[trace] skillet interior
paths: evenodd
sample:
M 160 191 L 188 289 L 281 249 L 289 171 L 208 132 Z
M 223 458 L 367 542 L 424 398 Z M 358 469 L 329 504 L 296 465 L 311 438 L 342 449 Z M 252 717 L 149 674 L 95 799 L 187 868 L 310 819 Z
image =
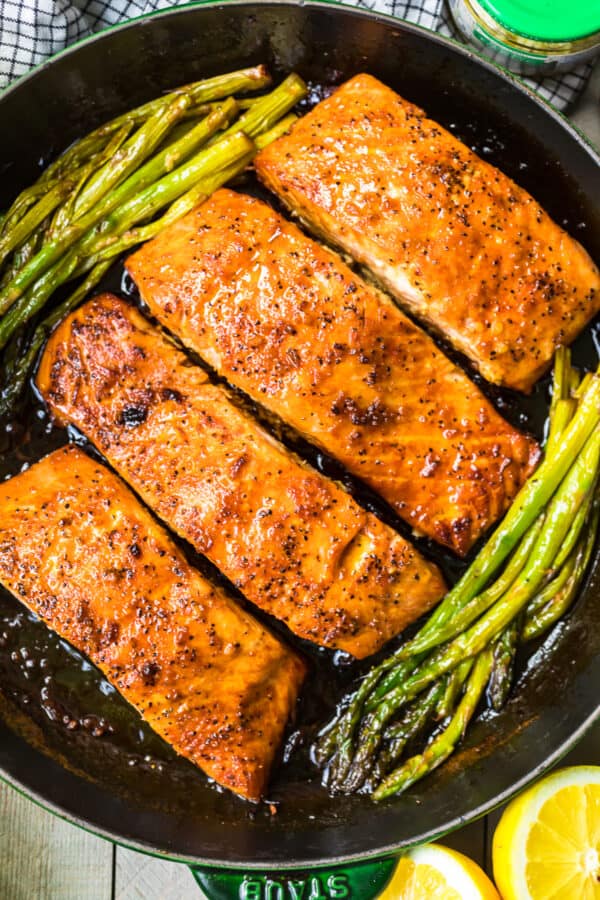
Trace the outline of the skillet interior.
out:
M 376 854 L 435 835 L 484 813 L 537 770 L 555 760 L 597 711 L 597 681 L 600 674 L 600 569 L 597 565 L 570 619 L 536 655 L 516 695 L 501 715 L 480 720 L 451 764 L 398 800 L 376 807 L 367 798 L 331 798 L 288 774 L 285 788 L 274 783 L 273 800 L 280 801 L 276 816 L 250 810 L 230 795 L 219 793 L 147 732 L 140 733 L 134 716 L 110 694 L 104 707 L 115 734 L 93 735 L 105 725 L 90 715 L 103 712 L 96 675 L 33 623 L 14 601 L 0 595 L 0 679 L 13 701 L 0 705 L 0 769 L 27 792 L 76 821 L 125 843 L 192 861 L 257 867 L 311 863 Z M 170 11 L 123 27 L 72 50 L 25 79 L 0 100 L 3 145 L 0 160 L 0 209 L 35 176 L 39 165 L 96 124 L 177 84 L 263 60 L 280 73 L 294 69 L 318 84 L 336 83 L 360 70 L 368 70 L 417 103 L 533 193 L 560 222 L 600 259 L 600 212 L 597 158 L 563 122 L 510 82 L 460 48 L 385 18 L 320 4 L 230 3 Z M 43 418 L 33 431 L 0 435 L 0 474 L 13 473 L 20 462 L 6 450 L 18 444 L 24 460 L 50 450 Z M 538 434 L 546 411 L 543 386 L 528 405 L 513 404 L 507 396 L 497 397 L 513 420 L 522 415 Z M 578 342 L 575 363 L 596 364 L 594 334 L 590 332 Z M 45 677 L 40 658 L 47 658 L 53 680 L 40 705 L 39 690 Z M 35 422 L 37 409 L 32 399 L 21 421 Z M 54 432 L 50 441 L 61 444 L 65 436 Z

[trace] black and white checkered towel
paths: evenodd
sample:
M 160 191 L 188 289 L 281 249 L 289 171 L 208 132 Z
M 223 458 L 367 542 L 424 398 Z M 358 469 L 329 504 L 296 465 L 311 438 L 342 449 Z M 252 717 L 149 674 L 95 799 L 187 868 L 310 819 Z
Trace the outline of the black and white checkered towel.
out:
M 135 16 L 182 3 L 188 0 L 0 0 L 0 89 L 13 80 L 61 49 L 82 37 Z M 346 0 L 349 4 L 393 15 L 448 36 L 457 36 L 449 17 L 444 0 Z M 583 64 L 573 71 L 560 77 L 537 80 L 525 79 L 544 98 L 563 110 L 570 106 L 584 88 L 592 66 Z

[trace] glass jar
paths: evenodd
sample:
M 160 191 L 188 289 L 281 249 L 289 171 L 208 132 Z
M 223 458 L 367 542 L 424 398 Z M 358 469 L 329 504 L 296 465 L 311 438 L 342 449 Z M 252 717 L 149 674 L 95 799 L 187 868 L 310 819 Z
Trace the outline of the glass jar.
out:
M 600 50 L 600 0 L 448 0 L 455 24 L 464 37 L 489 57 L 509 69 L 523 75 L 546 75 L 570 70 L 580 63 L 592 59 Z

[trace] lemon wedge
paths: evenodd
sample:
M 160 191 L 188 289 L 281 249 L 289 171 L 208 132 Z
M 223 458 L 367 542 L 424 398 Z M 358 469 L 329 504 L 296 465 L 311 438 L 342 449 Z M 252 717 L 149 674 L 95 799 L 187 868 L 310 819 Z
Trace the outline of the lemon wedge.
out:
M 600 766 L 577 766 L 559 770 L 534 785 L 510 803 L 503 814 L 493 837 L 493 862 L 494 876 L 503 900 L 600 900 Z
M 408 850 L 400 860 L 391 881 L 380 896 L 378 900 L 499 900 L 499 896 L 492 883 L 479 866 L 461 853 L 437 844 L 428 844 Z

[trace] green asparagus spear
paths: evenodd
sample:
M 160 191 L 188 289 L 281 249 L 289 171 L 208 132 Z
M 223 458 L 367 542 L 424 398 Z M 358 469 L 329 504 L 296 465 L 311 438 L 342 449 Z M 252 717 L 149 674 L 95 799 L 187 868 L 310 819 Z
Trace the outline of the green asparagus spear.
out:
M 95 169 L 105 160 L 109 159 L 118 148 L 117 142 L 111 142 L 104 153 L 97 154 L 90 160 L 79 168 L 73 168 L 68 177 L 48 183 L 44 188 L 40 198 L 23 216 L 17 216 L 12 223 L 4 229 L 0 241 L 0 265 L 7 260 L 8 256 L 13 249 L 18 247 L 22 248 L 24 243 L 29 249 L 35 244 L 38 248 L 43 241 L 30 242 L 31 238 L 41 230 L 45 242 L 60 228 L 61 220 L 68 219 L 73 199 Z M 6 287 L 33 254 L 28 251 L 16 254 L 2 280 L 0 290 Z
M 571 420 L 575 412 L 577 406 L 577 402 L 574 398 L 569 397 L 559 399 L 556 404 L 554 412 L 550 419 L 551 423 L 550 431 L 547 443 L 545 449 L 547 454 L 552 454 L 554 450 L 561 438 L 562 433 Z
M 518 641 L 519 631 L 517 620 L 513 620 L 502 633 L 493 646 L 493 664 L 487 690 L 488 697 L 492 708 L 496 711 L 500 711 L 506 702 L 512 683 L 514 664 Z
M 91 209 L 101 198 L 110 193 L 113 188 L 136 170 L 152 153 L 190 105 L 189 95 L 183 95 L 176 99 L 167 107 L 148 119 L 120 150 L 92 177 L 77 199 L 73 212 L 75 220 Z
M 457 743 L 461 740 L 472 717 L 480 701 L 489 678 L 492 665 L 492 651 L 488 647 L 477 658 L 467 683 L 464 695 L 448 726 L 430 743 L 423 753 L 408 760 L 388 776 L 384 780 L 373 793 L 373 798 L 378 801 L 382 800 L 394 794 L 400 793 L 435 769 L 453 753 Z
M 21 328 L 16 333 L 13 340 L 3 355 L 1 363 L 3 372 L 2 383 L 5 384 L 9 383 L 11 374 L 17 366 L 22 352 L 24 333 L 25 329 Z
M 98 172 L 87 186 L 76 204 L 76 216 L 80 216 L 106 194 L 134 168 L 138 167 L 143 160 L 148 156 L 179 117 L 188 102 L 185 98 L 181 98 L 165 111 L 161 111 L 145 123 L 124 148 L 121 160 L 111 160 Z M 10 308 L 15 301 L 22 297 L 29 286 L 43 275 L 80 234 L 84 233 L 92 223 L 87 217 L 78 226 L 76 222 L 60 236 L 46 245 L 21 271 L 13 281 L 0 295 L 0 314 Z M 96 211 L 93 220 L 97 221 L 102 214 Z
M 184 133 L 177 141 L 162 148 L 159 152 L 112 192 L 103 202 L 94 208 L 93 213 L 78 222 L 76 233 L 83 234 L 115 209 L 127 202 L 138 193 L 154 184 L 183 163 L 236 115 L 238 110 L 237 102 L 231 97 L 205 118 Z
M 271 84 L 271 78 L 265 66 L 260 65 L 256 67 L 232 72 L 179 87 L 169 93 L 131 110 L 109 123 L 111 127 L 119 126 L 125 122 L 133 121 L 136 125 L 145 120 L 169 103 L 183 95 L 189 96 L 192 104 L 196 106 L 228 97 L 234 94 L 255 91 L 267 87 Z
M 556 407 L 560 400 L 565 399 L 569 396 L 569 390 L 571 363 L 571 349 L 562 345 L 556 349 L 553 368 L 551 400 L 549 412 L 550 424 L 555 415 Z
M 7 230 L 15 226 L 23 217 L 30 206 L 37 202 L 65 179 L 72 180 L 83 167 L 105 153 L 116 152 L 129 135 L 134 123 L 124 124 L 120 128 L 116 127 L 105 135 L 94 136 L 90 135 L 75 143 L 65 157 L 61 157 L 45 169 L 38 180 L 19 194 L 8 211 L 3 221 L 0 236 L 4 237 Z
M 238 162 L 202 180 L 187 193 L 177 200 L 160 219 L 141 227 L 132 229 L 119 236 L 108 238 L 104 247 L 100 239 L 95 261 L 98 261 L 120 255 L 134 246 L 150 239 L 205 200 L 221 186 L 230 181 L 242 172 L 253 157 L 249 154 Z M 290 114 L 268 131 L 258 136 L 255 141 L 257 147 L 262 148 L 277 139 L 288 130 L 297 119 L 296 114 Z
M 224 102 L 222 109 L 212 114 L 204 120 L 175 146 L 165 148 L 108 194 L 85 215 L 73 222 L 49 243 L 22 269 L 11 283 L 0 294 L 0 313 L 6 310 L 15 300 L 77 241 L 111 213 L 116 207 L 125 203 L 138 193 L 153 185 L 189 156 L 190 152 L 200 146 L 228 122 L 238 109 L 234 100 Z M 149 146 L 155 144 L 154 137 L 146 131 Z
M 597 426 L 551 500 L 542 530 L 536 541 L 528 563 L 514 584 L 481 619 L 447 645 L 443 646 L 430 657 L 401 685 L 387 694 L 375 711 L 366 716 L 360 733 L 358 746 L 344 781 L 344 789 L 354 791 L 364 782 L 380 742 L 382 729 L 398 709 L 442 675 L 456 667 L 463 660 L 479 653 L 510 623 L 536 592 L 557 550 L 568 531 L 570 520 L 577 510 L 595 478 L 600 458 L 600 427 Z
M 374 768 L 374 781 L 380 780 L 385 774 L 389 768 L 402 754 L 407 744 L 414 739 L 423 731 L 430 720 L 434 717 L 441 698 L 443 697 L 446 683 L 443 679 L 436 683 L 406 711 L 400 722 L 389 727 L 384 735 L 387 745 L 381 752 Z
M 76 249 L 74 248 L 60 259 L 38 279 L 24 295 L 14 304 L 0 321 L 0 349 L 4 348 L 17 329 L 38 313 L 56 288 L 70 279 L 74 274 L 79 262 Z
M 51 181 L 60 179 L 69 175 L 73 168 L 78 168 L 86 163 L 95 156 L 104 152 L 117 133 L 119 145 L 129 136 L 136 123 L 132 121 L 116 121 L 105 124 L 72 144 L 43 171 L 36 184 L 42 186 Z
M 97 231 L 88 233 L 82 240 L 81 252 L 84 253 L 94 246 L 99 234 L 114 228 L 121 233 L 140 220 L 150 218 L 163 208 L 194 187 L 197 181 L 223 168 L 227 168 L 254 153 L 256 148 L 253 142 L 242 132 L 237 132 L 205 149 L 176 169 L 146 188 L 109 214 L 103 221 Z
M 103 227 L 109 228 L 112 224 L 109 214 L 123 198 L 123 193 L 118 194 L 118 190 L 112 192 L 107 203 L 94 206 L 89 215 L 84 216 L 64 231 L 60 237 L 46 246 L 19 274 L 5 290 L 0 293 L 0 313 L 8 308 L 23 295 L 24 291 L 50 267 L 73 242 L 77 240 L 96 223 L 103 219 Z M 249 110 L 218 141 L 207 148 L 206 153 L 236 137 L 241 129 L 250 136 L 269 129 L 305 95 L 306 87 L 300 78 L 292 74 L 270 94 L 262 98 Z M 164 178 L 147 186 L 146 193 L 140 189 L 140 172 L 136 173 L 135 187 L 140 191 L 130 201 L 130 208 L 125 201 L 122 210 L 122 231 L 136 222 L 136 204 L 148 205 L 150 201 L 148 191 L 152 192 L 155 202 L 153 210 L 146 213 L 149 218 L 159 209 L 174 199 L 173 194 L 163 198 L 163 192 L 168 192 L 170 186 L 188 175 L 185 164 L 170 174 L 175 176 L 168 184 Z M 162 167 L 169 157 L 168 149 L 159 154 Z M 191 186 L 191 182 L 179 188 L 180 194 Z M 131 193 L 131 184 L 126 183 L 121 186 L 122 192 L 127 184 L 127 192 Z M 150 126 L 146 126 L 146 137 Z M 189 140 L 187 134 L 182 140 Z M 27 307 L 25 302 L 21 308 Z
M 151 239 L 163 230 L 206 200 L 215 191 L 243 171 L 252 159 L 254 153 L 253 150 L 233 164 L 222 169 L 213 175 L 202 179 L 187 192 L 175 201 L 160 218 L 146 225 L 130 229 L 122 234 L 105 237 L 101 234 L 95 244 L 95 252 L 86 262 L 86 268 L 105 260 L 112 260 L 139 244 Z
M 189 95 L 191 104 L 190 111 L 201 104 L 223 99 L 239 92 L 243 93 L 262 89 L 272 82 L 265 67 L 261 66 L 239 70 L 196 82 L 179 88 L 169 93 L 128 111 L 99 127 L 82 139 L 76 142 L 45 170 L 40 180 L 45 180 L 62 174 L 72 166 L 86 160 L 92 155 L 106 145 L 107 138 L 125 125 L 132 126 L 139 125 L 182 94 Z
M 7 212 L 3 220 L 0 236 L 4 238 L 9 230 L 17 225 L 27 213 L 29 209 L 45 196 L 47 192 L 57 186 L 59 182 L 55 180 L 46 185 L 42 185 L 37 182 L 25 190 L 16 199 L 11 207 Z
M 294 123 L 298 120 L 298 116 L 292 113 L 283 118 L 270 129 L 256 135 L 254 139 L 259 150 L 267 146 L 275 140 L 288 132 Z
M 576 414 L 563 433 L 563 438 L 555 453 L 546 456 L 534 474 L 526 483 L 513 502 L 503 521 L 493 534 L 473 564 L 450 592 L 441 606 L 437 609 L 432 618 L 445 621 L 465 602 L 465 597 L 472 598 L 485 584 L 503 562 L 548 501 L 567 472 L 572 461 L 578 453 L 596 425 L 600 408 L 600 369 L 590 380 L 588 387 L 582 396 Z
M 420 640 L 425 644 L 429 637 L 448 622 L 452 622 L 457 613 L 469 603 L 507 557 L 527 529 L 536 519 L 566 473 L 573 459 L 580 450 L 598 421 L 600 406 L 600 376 L 598 372 L 587 380 L 586 390 L 582 393 L 576 415 L 564 431 L 561 443 L 552 456 L 548 455 L 518 494 L 504 520 L 470 567 L 433 613 L 415 640 L 414 648 Z M 398 656 L 392 656 L 381 665 L 380 674 L 396 664 Z M 389 682 L 378 689 L 379 696 L 387 691 L 393 677 L 392 672 Z M 400 648 L 398 655 L 404 653 L 404 648 Z
M 503 572 L 493 585 L 474 598 L 456 613 L 454 617 L 436 630 L 422 629 L 413 640 L 404 645 L 397 654 L 399 661 L 403 658 L 419 654 L 451 639 L 462 632 L 508 590 L 522 570 L 529 557 L 543 525 L 543 519 L 540 517 L 532 524 Z M 374 703 L 395 685 L 391 678 L 383 682 L 373 694 Z
M 551 422 L 552 450 L 519 497 L 489 546 L 412 641 L 369 672 L 358 689 L 319 738 L 315 758 L 329 761 L 330 781 L 334 788 L 353 791 L 370 777 L 382 729 L 396 711 L 429 686 L 439 684 L 444 672 L 452 671 L 496 641 L 495 673 L 490 686 L 491 698 L 498 706 L 503 702 L 510 685 L 515 648 L 515 619 L 526 603 L 545 582 L 554 579 L 577 540 L 595 487 L 600 447 L 592 433 L 600 421 L 600 395 L 598 391 L 598 373 L 586 376 L 582 381 L 570 365 L 569 351 L 560 349 L 555 373 Z M 491 610 L 473 585 L 493 569 L 500 555 L 507 556 L 505 544 L 516 543 L 514 534 L 504 541 L 508 525 L 517 528 L 518 547 L 501 577 L 488 590 L 495 599 Z M 459 618 L 456 631 L 473 621 L 469 613 L 482 616 L 467 631 L 467 647 L 463 642 L 465 634 L 455 634 L 454 623 Z M 456 638 L 426 658 L 439 638 L 447 641 L 452 634 Z M 561 402 L 572 398 L 579 402 L 576 409 Z M 584 447 L 577 466 L 569 465 Z M 381 753 L 375 771 L 381 772 Z M 524 538 L 522 528 L 530 522 Z M 544 508 L 552 496 L 549 509 Z
M 48 228 L 48 222 L 43 222 L 17 250 L 12 255 L 9 263 L 0 281 L 0 290 L 7 285 L 23 265 L 38 251 L 42 244 Z
M 36 231 L 38 227 L 68 196 L 74 187 L 74 183 L 66 180 L 57 185 L 45 194 L 37 203 L 32 206 L 15 227 L 7 230 L 0 240 L 0 265 L 4 264 L 9 254 L 23 243 Z
M 589 386 L 590 382 L 593 377 L 593 373 L 587 372 L 581 380 L 579 385 L 574 392 L 575 399 L 579 400 L 587 390 Z
M 6 415 L 23 390 L 30 370 L 42 345 L 55 325 L 65 317 L 98 282 L 115 258 L 139 243 L 152 237 L 169 224 L 175 221 L 212 194 L 216 189 L 239 173 L 252 158 L 253 152 L 241 157 L 237 162 L 202 180 L 187 193 L 173 203 L 165 215 L 155 222 L 127 232 L 119 238 L 107 243 L 92 257 L 86 259 L 84 269 L 73 271 L 73 278 L 91 269 L 92 270 L 80 287 L 66 300 L 42 323 L 38 326 L 28 349 L 13 371 L 10 382 L 0 394 L 0 415 Z
M 321 735 L 315 751 L 316 761 L 321 762 L 332 757 L 330 765 L 332 783 L 342 782 L 351 763 L 352 736 L 364 709 L 368 712 L 374 711 L 385 695 L 405 680 L 422 660 L 425 651 L 454 636 L 462 630 L 453 627 L 459 613 L 455 619 L 437 629 L 430 628 L 428 621 L 413 641 L 402 647 L 370 673 L 354 696 L 350 700 L 348 707 L 332 727 Z M 470 624 L 477 615 L 475 604 L 481 601 L 481 610 L 486 609 L 508 589 L 523 567 L 542 527 L 541 517 L 530 528 L 503 574 L 494 585 L 468 605 L 469 613 L 464 619 Z
M 600 513 L 600 504 L 596 503 L 592 511 L 586 536 L 580 547 L 572 574 L 561 590 L 557 591 L 545 606 L 535 611 L 525 622 L 521 635 L 522 641 L 530 641 L 540 637 L 565 614 L 572 604 L 578 592 L 588 567 L 596 540 Z
M 108 215 L 99 229 L 92 229 L 49 269 L 35 282 L 25 295 L 14 304 L 0 321 L 0 349 L 4 347 L 16 329 L 40 310 L 56 288 L 71 278 L 86 257 L 93 257 L 96 245 L 101 243 L 107 232 L 122 234 L 139 221 L 150 218 L 162 208 L 175 200 L 193 186 L 196 181 L 220 168 L 224 168 L 242 159 L 247 160 L 249 155 L 254 152 L 255 146 L 244 134 L 238 133 L 202 151 L 192 159 L 141 192 L 130 201 Z
M 424 650 L 428 649 L 430 637 L 432 641 L 431 647 L 444 640 L 444 623 L 437 629 L 431 626 L 431 617 L 412 641 L 404 645 L 370 672 L 364 680 L 359 689 L 350 699 L 346 708 L 320 736 L 314 751 L 316 761 L 320 764 L 331 758 L 330 768 L 332 780 L 343 780 L 350 764 L 353 735 L 364 709 L 368 712 L 372 712 L 388 692 L 403 682 L 424 658 Z M 488 601 L 493 602 L 505 592 L 521 569 L 539 533 L 542 523 L 540 519 L 532 525 L 502 577 L 486 592 Z
M 543 586 L 532 598 L 527 605 L 525 611 L 525 615 L 529 617 L 542 608 L 563 588 L 565 584 L 571 577 L 576 566 L 576 563 L 580 548 L 576 547 L 562 566 L 556 575 Z
M 462 690 L 465 682 L 469 675 L 473 664 L 473 659 L 466 659 L 450 673 L 446 678 L 445 688 L 436 709 L 436 715 L 439 720 L 445 720 L 453 711 L 456 705 L 456 701 Z
M 242 131 L 252 139 L 269 130 L 301 100 L 306 96 L 307 87 L 304 81 L 296 74 L 291 74 L 272 92 L 260 98 L 224 133 L 224 138 L 238 131 Z
M 76 171 L 77 182 L 74 189 L 66 202 L 58 209 L 45 238 L 45 242 L 55 239 L 74 219 L 74 207 L 83 190 L 97 171 L 109 162 L 120 149 L 129 136 L 131 128 L 126 126 L 114 134 L 102 151 L 95 154 Z
M 560 571 L 563 566 L 575 547 L 587 522 L 594 498 L 598 482 L 597 478 L 573 520 L 571 526 L 563 544 L 558 553 L 553 566 L 553 574 Z

